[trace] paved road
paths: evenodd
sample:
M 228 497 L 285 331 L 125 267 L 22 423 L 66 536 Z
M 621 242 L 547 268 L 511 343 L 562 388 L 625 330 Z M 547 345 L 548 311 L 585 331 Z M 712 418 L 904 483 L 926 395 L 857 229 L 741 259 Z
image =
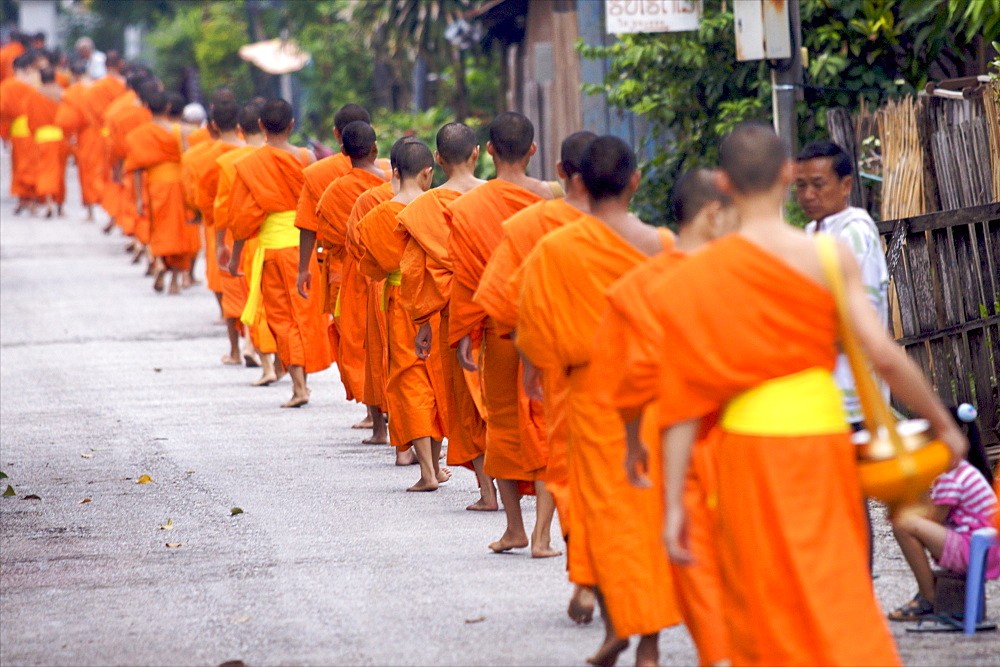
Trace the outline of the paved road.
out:
M 226 344 L 213 299 L 202 286 L 175 297 L 155 294 L 139 268 L 128 264 L 121 237 L 100 235 L 99 225 L 83 223 L 71 170 L 70 201 L 64 220 L 14 217 L 8 193 L 9 159 L 4 155 L 0 239 L 0 393 L 0 466 L 19 495 L 0 499 L 0 661 L 5 665 L 216 664 L 235 659 L 251 664 L 508 664 L 541 665 L 579 664 L 600 642 L 599 627 L 575 627 L 563 613 L 568 594 L 563 558 L 535 562 L 525 554 L 492 555 L 485 546 L 502 532 L 503 517 L 462 510 L 476 495 L 474 477 L 463 469 L 436 494 L 405 494 L 417 470 L 395 468 L 389 448 L 360 445 L 359 433 L 348 428 L 364 411 L 346 402 L 334 369 L 310 378 L 314 399 L 302 410 L 277 409 L 291 391 L 287 380 L 269 388 L 250 388 L 257 371 L 218 364 Z M 1000 663 L 997 634 L 972 640 L 908 635 L 898 625 L 894 630 L 908 663 Z M 880 523 L 876 586 L 885 606 L 898 605 L 913 594 L 908 572 L 884 525 Z M 661 644 L 664 664 L 691 664 L 697 659 L 684 629 L 663 632 Z M 154 482 L 135 483 L 144 474 Z

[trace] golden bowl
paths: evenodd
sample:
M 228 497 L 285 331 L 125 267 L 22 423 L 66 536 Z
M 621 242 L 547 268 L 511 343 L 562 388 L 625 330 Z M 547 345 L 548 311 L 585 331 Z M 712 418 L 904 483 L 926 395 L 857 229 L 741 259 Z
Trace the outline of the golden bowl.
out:
M 861 461 L 887 461 L 896 457 L 897 453 L 885 427 L 878 428 L 876 437 L 872 439 L 869 430 L 862 430 L 852 434 L 852 441 L 857 447 L 857 458 Z M 904 448 L 908 452 L 916 452 L 932 443 L 933 439 L 929 422 L 924 419 L 912 419 L 898 422 L 896 427 Z

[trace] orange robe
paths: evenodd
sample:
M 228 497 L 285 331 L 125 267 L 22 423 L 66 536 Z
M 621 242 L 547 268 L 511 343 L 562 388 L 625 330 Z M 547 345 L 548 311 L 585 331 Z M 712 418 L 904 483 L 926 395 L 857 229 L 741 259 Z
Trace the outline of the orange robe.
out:
M 641 417 L 643 436 L 652 428 L 654 435 L 645 442 L 650 450 L 660 448 L 655 433 L 658 423 L 655 407 L 659 386 L 660 361 L 670 346 L 657 319 L 652 315 L 651 304 L 664 297 L 648 288 L 660 277 L 675 269 L 686 254 L 672 249 L 652 258 L 628 272 L 609 289 L 607 295 L 608 309 L 594 337 L 592 366 L 599 371 L 591 374 L 592 388 L 598 402 L 618 411 L 626 421 Z M 694 564 L 673 567 L 675 587 L 684 620 L 698 650 L 700 664 L 709 665 L 730 657 L 729 641 L 722 603 L 722 588 L 715 537 L 717 495 L 713 443 L 716 432 L 709 429 L 715 423 L 713 418 L 702 430 L 705 435 L 695 445 L 685 486 L 684 501 L 689 518 L 688 545 L 694 556 Z
M 367 311 L 368 291 L 366 278 L 358 272 L 357 263 L 349 260 L 346 254 L 347 220 L 356 201 L 364 192 L 386 182 L 389 178 L 382 178 L 364 169 L 354 168 L 330 183 L 320 198 L 316 210 L 317 238 L 322 247 L 329 281 L 328 294 L 332 298 L 324 305 L 333 316 L 336 324 L 337 364 L 348 400 L 361 401 L 364 394 L 365 356 L 364 346 L 367 323 Z M 308 223 L 297 217 L 295 224 L 301 228 Z M 339 283 L 339 290 L 333 287 Z M 339 266 L 340 274 L 335 273 Z
M 82 100 L 86 107 L 88 115 L 94 119 L 94 125 L 99 137 L 103 152 L 100 170 L 95 176 L 99 183 L 99 203 L 110 213 L 111 209 L 117 210 L 120 201 L 121 189 L 113 182 L 108 144 L 109 130 L 105 123 L 105 116 L 112 102 L 126 92 L 126 86 L 122 79 L 113 75 L 108 75 L 94 82 L 82 95 Z
M 388 326 L 383 301 L 384 280 L 374 281 L 365 276 L 367 287 L 367 301 L 364 349 L 365 353 L 365 369 L 362 402 L 367 405 L 378 407 L 381 411 L 386 412 L 385 393 L 387 380 L 388 358 L 387 340 Z M 367 191 L 358 198 L 347 221 L 345 255 L 353 262 L 359 262 L 364 253 L 357 232 L 357 223 L 378 205 L 394 197 L 391 184 L 386 182 Z
M 128 149 L 126 138 L 130 132 L 139 126 L 151 120 L 151 113 L 144 107 L 139 105 L 137 96 L 134 91 L 128 90 L 112 102 L 105 115 L 105 126 L 107 130 L 106 145 L 109 161 L 112 167 L 124 162 Z M 134 235 L 140 242 L 148 244 L 150 240 L 149 219 L 145 216 L 140 220 L 135 204 L 136 200 L 132 175 L 123 169 L 121 175 L 121 181 L 112 181 L 110 185 L 106 185 L 101 204 L 113 218 L 126 235 Z
M 0 83 L 0 122 L 11 124 L 12 165 L 11 194 L 18 198 L 33 198 L 35 194 L 36 166 L 37 158 L 34 138 L 28 126 L 26 112 L 26 103 L 36 92 L 33 87 L 15 76 L 11 76 Z
M 454 266 L 449 318 L 449 343 L 454 347 L 465 334 L 482 341 L 481 362 L 484 402 L 487 415 L 486 449 L 483 468 L 487 474 L 500 479 L 527 481 L 542 480 L 547 462 L 543 405 L 527 399 L 521 384 L 521 366 L 517 351 L 512 341 L 501 337 L 496 324 L 472 299 L 490 256 L 502 239 L 502 223 L 516 212 L 542 199 L 536 194 L 508 182 L 495 179 L 474 189 L 455 200 L 449 207 L 451 231 L 449 239 L 449 254 Z
M 648 258 L 594 217 L 581 216 L 576 222 L 555 231 L 542 239 L 524 262 L 517 339 L 522 352 L 547 373 L 563 373 L 568 381 L 567 414 L 570 489 L 572 494 L 570 576 L 575 583 L 596 583 L 601 591 L 618 637 L 649 634 L 678 623 L 681 617 L 675 597 L 669 559 L 660 539 L 663 518 L 662 495 L 655 488 L 637 489 L 628 483 L 623 465 L 626 447 L 623 423 L 617 412 L 597 402 L 586 381 L 591 371 L 592 340 L 606 306 L 605 290 L 619 277 Z M 651 457 L 650 473 L 655 477 L 659 470 L 658 459 Z M 665 247 L 671 247 L 669 231 L 662 234 Z
M 854 448 L 838 413 L 829 418 L 837 424 L 810 435 L 764 435 L 758 424 L 755 436 L 726 427 L 722 417 L 716 444 L 718 477 L 718 546 L 725 616 L 732 643 L 731 657 L 734 664 L 765 665 L 786 664 L 889 665 L 900 662 L 872 587 L 868 566 L 867 532 Z M 652 293 L 671 295 L 651 304 L 671 351 L 662 357 L 658 406 L 662 427 L 725 409 L 731 400 L 762 383 L 809 371 L 824 378 L 834 413 L 840 401 L 831 375 L 837 355 L 837 314 L 828 289 L 736 233 L 718 241 L 681 262 L 675 270 L 650 285 Z M 791 394 L 783 399 L 793 418 L 807 409 L 786 404 L 796 398 Z
M 150 222 L 150 252 L 156 257 L 162 257 L 169 268 L 176 270 L 190 270 L 193 254 L 197 252 L 199 246 L 198 229 L 196 225 L 189 224 L 181 175 L 181 159 L 182 143 L 179 126 L 174 125 L 174 131 L 169 130 L 150 120 L 131 131 L 126 137 L 127 151 L 124 168 L 127 173 L 143 169 L 143 189 L 144 215 Z
M 187 143 L 190 149 L 204 142 L 211 142 L 212 138 L 209 130 L 205 125 L 192 131 L 187 138 Z
M 215 199 L 213 203 L 213 224 L 216 231 L 225 231 L 224 243 L 232 250 L 233 242 L 231 227 L 232 212 L 231 191 L 236 172 L 235 163 L 258 148 L 253 146 L 242 146 L 218 157 L 216 161 L 218 168 L 218 182 Z M 223 297 L 222 308 L 224 317 L 239 320 L 246 305 L 248 295 L 247 276 L 250 272 L 251 261 L 257 249 L 257 239 L 251 236 L 244 245 L 241 268 L 242 276 L 233 276 L 226 272 L 220 271 L 221 284 Z M 251 339 L 259 352 L 267 354 L 276 353 L 277 347 L 273 336 L 267 325 L 266 310 L 262 305 L 257 324 L 248 328 Z
M 333 181 L 349 172 L 352 168 L 352 162 L 345 153 L 339 153 L 316 161 L 303 170 L 304 182 L 296 209 L 296 227 L 317 232 L 320 224 L 317 214 L 317 208 L 320 200 L 326 189 Z M 326 311 L 332 314 L 342 271 L 342 257 L 336 260 L 321 250 L 322 244 L 317 234 L 317 256 L 321 271 L 317 278 L 319 293 Z M 331 334 L 335 335 L 335 325 L 331 325 Z
M 496 321 L 500 333 L 508 334 L 517 327 L 519 312 L 520 276 L 519 269 L 534 246 L 549 232 L 576 221 L 585 214 L 562 199 L 540 201 L 515 214 L 503 224 L 503 238 L 487 264 L 473 299 Z M 570 524 L 570 504 L 566 442 L 565 403 L 568 386 L 562 373 L 543 373 L 544 405 L 548 458 L 545 474 L 546 489 L 552 492 L 557 504 L 562 532 L 567 536 Z
M 70 86 L 65 90 L 62 101 L 56 115 L 56 124 L 60 126 L 67 135 L 75 137 L 75 147 L 73 151 L 76 161 L 83 205 L 89 206 L 100 202 L 105 168 L 104 142 L 101 136 L 101 119 L 92 112 L 91 106 L 87 100 L 87 92 L 93 86 L 79 82 Z
M 13 61 L 25 52 L 24 46 L 18 41 L 12 41 L 0 48 L 0 83 L 9 78 L 14 76 Z M 4 136 L 5 140 L 8 137 Z
M 61 129 L 56 123 L 56 114 L 60 104 L 38 91 L 32 91 L 25 104 L 25 112 L 30 130 L 35 140 L 35 192 L 38 197 L 49 196 L 61 205 L 65 198 L 65 174 L 66 164 L 69 153 L 69 146 Z
M 401 277 L 399 263 L 405 243 L 404 233 L 397 231 L 397 216 L 406 206 L 398 202 L 388 201 L 379 205 L 358 222 L 357 228 L 360 245 L 364 251 L 359 267 L 362 272 L 374 281 L 386 280 L 382 302 L 388 324 L 388 374 L 385 399 L 391 419 L 389 423 L 390 441 L 400 451 L 408 449 L 415 438 L 425 437 L 440 441 L 446 434 L 446 406 L 444 378 L 440 360 L 436 354 L 423 361 L 416 355 L 414 344 L 417 328 L 399 301 Z
M 299 247 L 297 240 L 294 245 L 265 249 L 260 287 L 268 326 L 276 340 L 278 356 L 286 366 L 302 365 L 306 373 L 314 373 L 328 368 L 331 362 L 331 349 L 324 316 L 318 298 L 302 298 L 297 289 Z M 247 239 L 257 234 L 267 217 L 274 213 L 294 212 L 303 183 L 302 171 L 308 155 L 304 149 L 298 158 L 286 151 L 266 145 L 253 151 L 235 163 L 236 174 L 231 191 L 231 229 L 235 240 Z M 314 260 L 312 270 L 318 271 Z
M 221 273 L 217 260 L 217 252 L 214 222 L 214 202 L 218 186 L 219 171 L 216 160 L 222 155 L 235 149 L 240 146 L 216 140 L 203 142 L 185 152 L 181 163 L 188 175 L 186 186 L 190 188 L 189 203 L 200 212 L 204 237 L 206 282 L 209 290 L 218 294 L 222 293 Z

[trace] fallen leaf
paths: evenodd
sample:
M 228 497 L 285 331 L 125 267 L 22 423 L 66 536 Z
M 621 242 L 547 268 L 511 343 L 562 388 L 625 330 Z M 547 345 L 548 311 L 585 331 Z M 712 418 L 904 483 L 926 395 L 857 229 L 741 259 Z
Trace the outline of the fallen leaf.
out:
M 189 470 L 184 474 L 193 474 L 197 471 L 195 470 Z
M 0 472 L 0 479 L 3 479 L 8 478 L 8 475 L 5 473 L 1 471 Z
M 152 478 L 148 475 L 144 474 L 140 476 L 136 482 L 136 484 L 143 484 L 153 482 Z
M 93 452 L 100 452 L 109 450 L 111 448 L 105 447 L 93 448 L 93 447 L 89 449 Z
M 480 623 L 486 620 L 486 617 L 482 616 L 472 619 L 466 619 L 465 622 L 467 624 L 473 624 Z
M 12 486 L 8 485 L 5 491 L 3 492 L 2 497 L 8 497 L 15 496 L 17 495 Z
M 158 528 L 161 530 L 171 530 L 174 528 L 173 523 L 171 518 L 168 518 L 168 519 L 165 525 L 162 525 Z
M 41 497 L 36 494 L 30 494 L 25 496 L 21 499 L 28 500 L 41 500 Z
M 85 498 L 78 502 L 78 504 L 80 504 L 88 503 L 92 502 L 91 498 Z
M 165 546 L 171 548 L 181 547 L 182 546 L 186 544 L 187 543 L 166 543 Z
M 154 372 L 158 372 L 156 373 L 162 372 L 162 368 L 155 367 L 154 369 L 153 367 Z
M 93 454 L 83 453 L 81 453 L 80 456 L 87 459 L 93 458 Z
M 239 507 L 235 507 L 231 508 L 231 516 L 244 513 L 243 509 Z
M 244 617 L 240 617 L 233 619 L 234 624 L 235 623 L 241 623 L 246 622 L 250 620 L 250 616 L 242 616 Z

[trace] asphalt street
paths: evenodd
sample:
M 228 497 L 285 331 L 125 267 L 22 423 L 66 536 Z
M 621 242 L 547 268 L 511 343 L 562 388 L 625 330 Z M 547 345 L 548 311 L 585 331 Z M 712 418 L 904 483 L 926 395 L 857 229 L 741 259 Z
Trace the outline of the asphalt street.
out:
M 218 363 L 227 346 L 214 299 L 203 285 L 177 296 L 156 294 L 141 267 L 129 264 L 121 234 L 102 235 L 103 212 L 96 223 L 84 223 L 74 168 L 68 171 L 69 198 L 65 217 L 51 220 L 14 214 L 9 191 L 9 155 L 4 152 L 0 220 L 0 466 L 17 495 L 0 498 L 0 662 L 4 665 L 214 665 L 239 659 L 249 665 L 580 665 L 602 639 L 599 623 L 577 627 L 564 613 L 569 594 L 564 558 L 532 560 L 526 552 L 495 556 L 486 546 L 504 530 L 502 513 L 469 513 L 463 508 L 477 497 L 474 475 L 462 469 L 435 494 L 408 494 L 403 490 L 418 478 L 417 468 L 396 468 L 390 447 L 361 445 L 362 432 L 350 429 L 365 410 L 346 401 L 335 368 L 310 377 L 312 401 L 299 410 L 277 408 L 292 393 L 288 379 L 266 388 L 249 387 L 260 371 Z M 1000 632 L 977 636 L 913 635 L 893 625 L 901 653 L 909 664 L 1000 664 Z M 878 520 L 875 588 L 887 610 L 914 595 L 913 581 L 884 521 Z M 663 664 L 695 664 L 696 655 L 685 630 L 679 626 L 661 634 Z M 1000 618 L 1000 589 L 993 583 L 991 616 Z

